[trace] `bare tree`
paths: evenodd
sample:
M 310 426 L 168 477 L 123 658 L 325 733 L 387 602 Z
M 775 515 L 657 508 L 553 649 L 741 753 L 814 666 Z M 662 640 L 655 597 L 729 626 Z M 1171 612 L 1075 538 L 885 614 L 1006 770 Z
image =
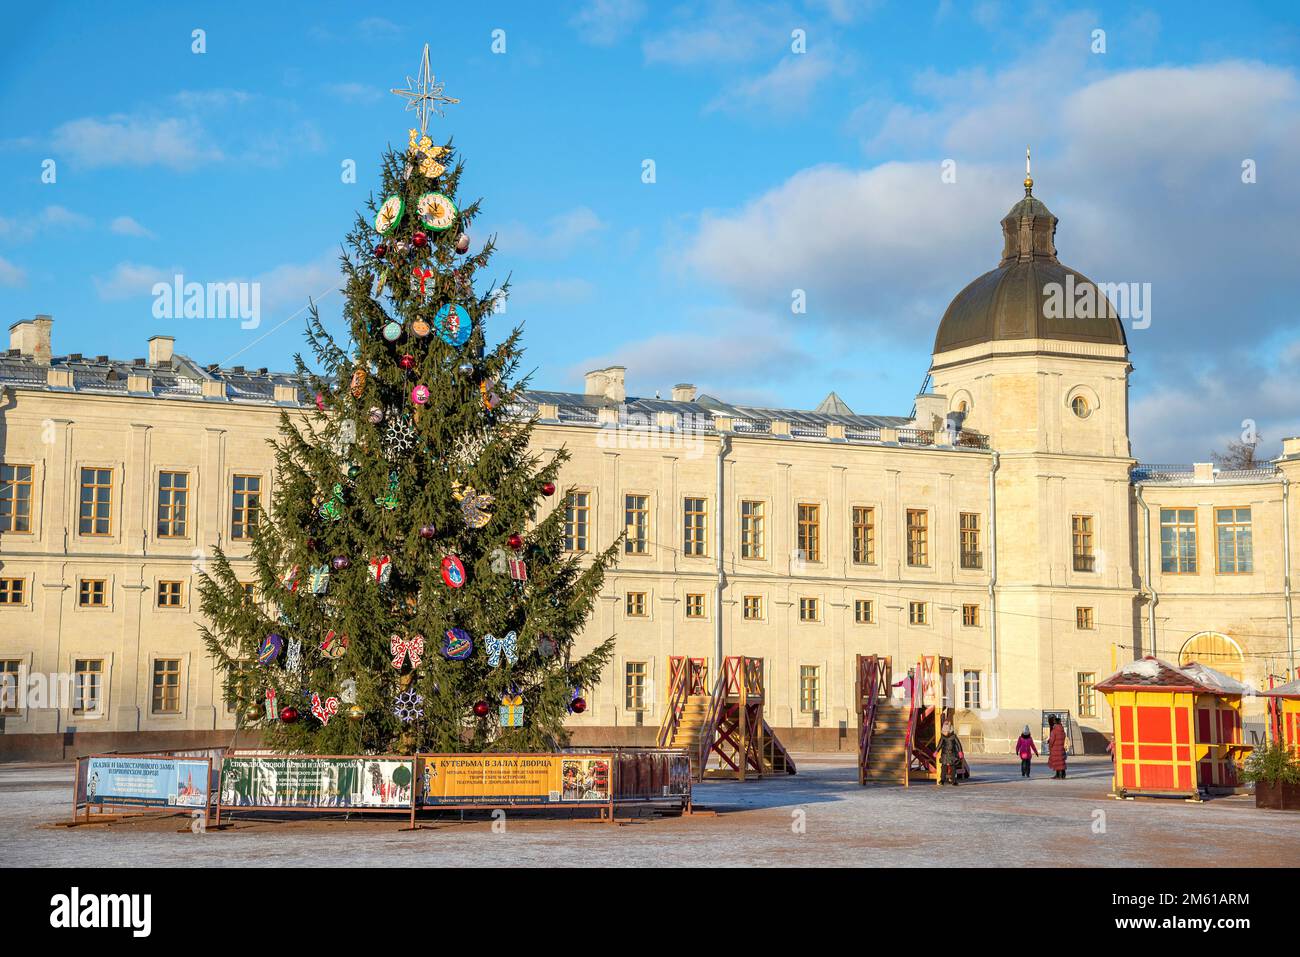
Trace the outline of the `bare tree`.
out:
M 1254 442 L 1234 441 L 1229 442 L 1224 452 L 1211 452 L 1211 458 L 1222 469 L 1250 469 L 1260 467 L 1261 461 L 1256 454 L 1262 435 L 1256 434 Z

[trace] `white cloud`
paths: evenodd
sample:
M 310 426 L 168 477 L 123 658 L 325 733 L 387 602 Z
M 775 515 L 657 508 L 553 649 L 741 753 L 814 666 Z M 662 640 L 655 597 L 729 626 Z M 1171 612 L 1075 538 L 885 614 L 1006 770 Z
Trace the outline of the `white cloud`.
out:
M 124 215 L 116 217 L 112 220 L 109 227 L 112 232 L 119 235 L 146 238 L 154 238 L 154 233 L 145 227 L 132 217 Z
M 646 39 L 641 47 L 647 63 L 664 63 L 679 66 L 744 62 L 766 53 L 770 55 L 789 49 L 791 16 L 784 4 L 758 5 L 754 3 L 740 3 L 735 0 L 713 0 L 702 14 L 696 15 L 688 8 L 681 8 L 689 13 L 680 24 Z
M 792 54 L 783 58 L 768 73 L 738 81 L 723 91 L 706 107 L 706 111 L 751 111 L 772 114 L 786 114 L 799 111 L 806 107 L 819 84 L 836 70 L 833 55 L 826 52 L 811 52 L 803 54 Z
M 150 296 L 153 285 L 159 282 L 171 283 L 176 275 L 184 272 L 180 267 L 167 268 L 128 262 L 120 262 L 106 274 L 94 277 L 93 284 L 100 299 L 106 301 L 116 301 Z M 194 277 L 185 277 L 192 281 Z
M 40 212 L 21 217 L 0 217 L 0 239 L 17 243 L 30 241 L 40 232 L 51 229 L 58 230 L 83 230 L 92 227 L 93 221 L 88 217 L 58 204 L 45 206 Z
M 579 206 L 551 218 L 539 229 L 516 222 L 504 224 L 497 232 L 496 246 L 506 257 L 563 258 L 579 246 L 608 227 L 595 212 L 586 206 Z
M 586 0 L 581 7 L 570 19 L 570 24 L 585 42 L 598 46 L 608 46 L 620 41 L 645 14 L 645 4 L 640 0 Z
M 209 137 L 199 122 L 192 118 L 173 117 L 156 119 L 117 114 L 104 118 L 82 118 L 65 123 L 53 130 L 52 145 L 57 152 L 88 168 L 115 166 L 163 166 L 175 169 L 189 169 L 222 158 L 221 150 L 209 142 Z
M 7 287 L 20 287 L 26 284 L 26 271 L 3 257 L 0 257 L 0 286 Z

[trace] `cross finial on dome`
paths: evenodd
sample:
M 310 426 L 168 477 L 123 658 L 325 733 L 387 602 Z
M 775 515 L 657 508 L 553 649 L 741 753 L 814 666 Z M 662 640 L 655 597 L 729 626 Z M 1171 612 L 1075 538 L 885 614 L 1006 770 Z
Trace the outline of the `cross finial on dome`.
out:
M 1026 151 L 1026 176 L 1024 182 L 1026 196 L 1032 195 L 1033 179 L 1032 181 L 1031 172 L 1030 147 L 1027 144 Z

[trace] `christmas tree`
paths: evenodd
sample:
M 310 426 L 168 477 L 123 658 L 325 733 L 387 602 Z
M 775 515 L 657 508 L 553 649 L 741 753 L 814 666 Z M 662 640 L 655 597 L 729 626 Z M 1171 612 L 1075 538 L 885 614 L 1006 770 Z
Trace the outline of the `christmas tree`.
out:
M 464 168 L 450 141 L 436 147 L 424 131 L 439 102 L 454 102 L 430 85 L 427 46 L 418 88 L 407 91 L 422 120 L 404 149 L 385 152 L 380 190 L 347 238 L 341 258 L 350 342 L 340 346 L 311 307 L 306 335 L 316 361 L 312 368 L 296 356 L 299 379 L 315 393 L 314 407 L 281 416 L 271 508 L 259 518 L 251 555 L 257 574 L 252 596 L 220 548 L 200 582 L 206 646 L 222 672 L 241 721 L 258 724 L 268 745 L 286 751 L 332 754 L 551 750 L 565 743 L 565 717 L 585 707 L 584 691 L 594 686 L 612 654 L 612 638 L 579 657 L 572 647 L 617 553 L 617 542 L 585 564 L 563 551 L 563 497 L 553 499 L 564 450 L 545 459 L 530 451 L 519 328 L 489 348 L 486 324 L 507 284 L 477 293 L 475 279 L 494 252 L 491 239 L 472 253 L 468 229 L 480 210 L 478 200 L 460 208 L 456 194 Z

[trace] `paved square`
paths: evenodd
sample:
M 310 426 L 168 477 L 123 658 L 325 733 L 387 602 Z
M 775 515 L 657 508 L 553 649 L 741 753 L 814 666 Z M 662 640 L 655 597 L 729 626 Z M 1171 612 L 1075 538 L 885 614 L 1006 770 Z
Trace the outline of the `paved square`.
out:
M 1110 764 L 1106 758 L 1074 758 L 1068 780 L 1055 782 L 1041 761 L 1029 781 L 1022 780 L 1014 757 L 974 757 L 973 780 L 954 789 L 924 786 L 859 788 L 851 754 L 796 754 L 800 774 L 740 783 L 711 781 L 696 787 L 696 803 L 718 811 L 718 817 L 642 818 L 614 827 L 593 822 L 548 821 L 526 813 L 509 815 L 504 833 L 493 833 L 490 821 L 430 821 L 418 832 L 402 832 L 400 819 L 247 821 L 238 815 L 232 828 L 193 836 L 184 818 L 155 816 L 117 825 L 75 828 L 41 827 L 70 816 L 71 766 L 0 765 L 0 864 L 7 866 L 457 866 L 474 865 L 629 866 L 806 865 L 829 866 L 1300 866 L 1300 813 L 1256 810 L 1251 796 L 1237 796 L 1195 805 L 1179 801 L 1117 801 L 1109 798 Z

